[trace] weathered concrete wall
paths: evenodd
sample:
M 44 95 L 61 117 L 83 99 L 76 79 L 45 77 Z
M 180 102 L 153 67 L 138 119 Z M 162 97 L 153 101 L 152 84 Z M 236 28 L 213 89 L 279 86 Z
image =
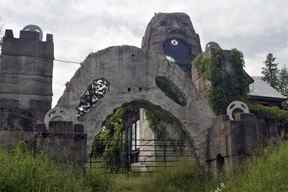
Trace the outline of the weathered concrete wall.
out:
M 231 121 L 227 116 L 220 116 L 216 118 L 213 128 L 209 129 L 207 140 L 207 160 L 208 166 L 213 172 L 217 172 L 217 156 L 219 155 L 224 158 L 224 170 L 229 170 L 229 169 L 237 167 L 241 162 L 243 160 L 250 156 L 254 155 L 258 148 L 264 145 L 269 144 L 273 144 L 278 143 L 282 139 L 280 134 L 279 123 L 256 118 L 254 114 L 236 114 L 236 120 Z
M 47 114 L 52 114 L 51 119 L 54 116 L 61 117 L 65 120 L 73 121 L 75 123 L 79 123 L 76 117 L 76 108 L 80 101 L 81 96 L 91 82 L 95 79 L 103 77 L 109 81 L 111 85 L 110 92 L 102 99 L 98 103 L 91 111 L 84 116 L 81 122 L 84 126 L 88 136 L 88 149 L 90 150 L 94 138 L 96 134 L 101 128 L 103 122 L 109 114 L 112 114 L 113 110 L 123 104 L 138 100 L 145 100 L 150 102 L 151 104 L 160 106 L 163 110 L 168 111 L 180 121 L 188 135 L 194 143 L 197 153 L 199 148 L 198 143 L 202 143 L 206 138 L 198 135 L 212 126 L 212 119 L 214 116 L 209 107 L 206 99 L 198 97 L 192 84 L 190 76 L 184 73 L 178 66 L 173 63 L 169 63 L 163 56 L 150 52 L 146 52 L 136 47 L 128 46 L 120 46 L 118 47 L 111 47 L 103 50 L 96 53 L 90 54 L 82 64 L 81 68 L 77 71 L 69 83 L 63 95 L 58 102 L 56 108 L 62 108 L 62 113 L 58 110 L 57 114 L 53 109 Z M 185 96 L 186 100 L 186 105 L 182 106 L 175 102 L 170 98 L 156 85 L 155 80 L 159 76 L 167 78 L 171 82 L 173 82 Z
M 14 130 L 8 129 L 10 130 L 2 130 L 4 129 L 0 130 L 0 139 L 1 137 L 0 144 L 1 148 L 8 149 L 6 150 L 12 149 L 18 144 L 24 144 L 26 140 L 27 141 L 31 140 L 32 137 L 33 139 L 34 133 L 32 132 L 28 132 L 21 130 Z
M 202 52 L 199 35 L 195 32 L 190 18 L 187 14 L 183 13 L 156 13 L 149 23 L 146 29 L 145 34 L 142 41 L 142 46 L 143 50 L 152 52 L 164 55 L 163 48 L 163 43 L 168 39 L 173 38 L 177 38 L 182 39 L 192 46 L 191 52 L 192 56 L 192 60 L 194 58 Z
M 39 40 L 39 34 L 38 32 L 30 31 L 20 31 L 20 36 L 19 38 L 15 38 L 12 30 L 6 30 L 3 38 L 2 49 L 2 54 L 4 55 L 17 56 L 22 56 L 33 57 L 42 58 L 46 60 L 53 60 L 54 58 L 54 54 L 53 37 L 51 34 L 47 34 L 46 37 L 46 42 Z
M 12 102 L 16 100 L 18 101 L 17 106 L 12 106 L 15 108 L 24 109 L 33 113 L 35 123 L 43 123 L 43 119 L 46 112 L 51 108 L 52 96 L 52 79 L 53 67 L 54 51 L 53 38 L 51 34 L 47 34 L 46 41 L 39 40 L 39 33 L 30 31 L 20 31 L 20 38 L 15 38 L 12 30 L 6 30 L 5 35 L 3 38 L 2 53 L 0 63 L 0 108 L 3 108 L 6 101 Z
M 0 129 L 0 146 L 3 148 L 8 150 L 13 148 L 18 144 L 23 144 L 27 146 L 31 150 L 35 152 L 44 152 L 51 159 L 60 163 L 77 165 L 84 168 L 87 161 L 86 147 L 87 139 L 86 135 L 84 132 L 83 126 L 79 125 L 75 125 L 71 122 L 51 122 L 50 126 L 50 132 L 47 131 L 44 124 L 40 124 L 35 127 L 37 127 L 34 131 L 31 127 L 24 130 L 20 130 L 13 127 L 2 129 L 2 126 Z
M 36 138 L 36 149 L 39 151 L 46 152 L 49 158 L 61 163 L 70 163 L 84 168 L 87 161 L 87 152 L 86 148 L 87 138 L 86 133 L 85 135 L 83 126 L 78 124 L 74 126 L 72 122 L 66 122 L 60 121 L 62 122 L 50 122 L 49 132 L 43 133 L 38 134 Z
M 191 71 L 192 77 L 192 81 L 199 95 L 203 96 L 204 97 L 208 97 L 209 93 L 209 89 L 211 88 L 211 82 L 203 77 L 200 73 L 195 65 L 192 65 L 192 69 Z

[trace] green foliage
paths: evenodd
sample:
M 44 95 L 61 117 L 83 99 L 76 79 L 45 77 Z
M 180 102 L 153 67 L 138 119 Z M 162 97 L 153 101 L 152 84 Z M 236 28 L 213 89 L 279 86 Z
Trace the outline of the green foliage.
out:
M 103 172 L 99 169 L 88 169 L 88 170 L 85 176 L 83 177 L 85 186 L 88 186 L 91 192 L 109 192 L 112 190 L 111 186 L 112 184 L 111 175 L 108 174 Z
M 164 94 L 178 104 L 182 106 L 186 106 L 187 102 L 185 94 L 170 80 L 166 77 L 162 76 L 157 76 L 155 80 L 156 85 L 164 92 Z
M 276 58 L 274 57 L 272 53 L 269 53 L 266 57 L 266 59 L 264 63 L 265 65 L 265 67 L 262 67 L 262 71 L 261 73 L 265 76 L 262 79 L 270 84 L 273 88 L 277 89 L 278 85 L 278 80 L 277 76 L 279 72 L 278 67 L 278 63 L 275 62 Z
M 284 192 L 288 191 L 287 176 L 288 178 L 288 163 L 287 165 L 288 157 L 288 144 L 282 144 L 282 145 L 272 148 L 265 150 L 264 154 L 260 157 L 249 160 L 241 172 L 240 171 L 236 174 L 231 174 L 228 179 L 226 179 L 224 192 Z
M 83 183 L 83 177 L 80 172 L 76 171 L 73 169 L 64 169 L 57 167 L 54 163 L 50 161 L 43 155 L 32 155 L 31 153 L 24 150 L 20 147 L 18 147 L 9 153 L 2 150 L 0 152 L 0 191 L 3 192 L 55 192 L 77 192 L 81 191 L 82 192 L 89 191 L 87 187 Z
M 146 111 L 146 114 L 147 120 L 149 123 L 150 128 L 152 129 L 155 134 L 156 132 L 156 136 L 160 136 L 159 137 L 164 139 L 167 135 L 167 133 L 165 129 L 166 128 L 161 128 L 161 117 L 157 116 L 153 111 Z
M 229 102 L 225 96 L 225 90 L 220 87 L 214 87 L 214 88 L 209 90 L 209 103 L 213 110 L 217 115 L 220 114 L 224 114 L 226 109 L 229 104 Z
M 118 108 L 114 110 L 112 114 L 107 117 L 103 125 L 103 129 L 97 134 L 94 141 L 92 150 L 91 157 L 98 158 L 103 158 L 107 162 L 107 166 L 113 169 L 117 170 L 119 167 L 118 163 L 120 162 L 120 155 L 121 149 L 125 148 L 123 142 L 124 122 L 125 114 L 130 113 L 138 113 L 140 108 L 146 108 L 147 115 L 151 128 L 161 137 L 166 135 L 165 127 L 159 126 L 160 122 L 164 122 L 169 124 L 173 124 L 176 130 L 182 134 L 182 127 L 180 121 L 173 116 L 169 113 L 165 111 L 159 106 L 154 105 L 149 102 L 142 100 L 138 100 L 128 103 L 124 104 Z
M 124 130 L 124 119 L 125 109 L 122 107 L 115 109 L 114 113 L 107 117 L 107 118 L 104 123 L 103 128 L 96 136 L 93 145 L 91 156 L 94 157 L 101 158 L 103 157 L 109 167 L 113 170 L 117 170 L 119 167 L 118 163 L 120 162 L 121 151 L 122 143 L 122 138 Z
M 279 74 L 278 87 L 278 92 L 279 90 L 282 94 L 283 95 L 287 97 L 288 95 L 288 72 L 286 67 L 284 67 L 280 70 Z
M 211 107 L 216 114 L 224 114 L 228 105 L 235 100 L 241 100 L 246 97 L 249 90 L 249 86 L 250 80 L 248 76 L 244 70 L 244 61 L 242 53 L 234 48 L 232 51 L 226 52 L 220 49 L 214 49 L 209 52 L 206 52 L 200 55 L 193 61 L 193 65 L 195 65 L 198 70 L 203 77 L 211 82 L 211 86 L 209 92 L 208 98 Z
M 267 82 L 275 89 L 285 96 L 288 96 L 288 72 L 286 66 L 285 66 L 279 70 L 278 67 L 279 64 L 275 62 L 276 58 L 274 57 L 272 53 L 269 53 L 266 58 L 265 63 L 264 61 L 265 66 L 263 67 L 262 68 L 262 74 L 264 75 L 262 78 L 263 80 Z
M 193 161 L 180 161 L 173 165 L 176 167 L 164 168 L 153 173 L 122 175 L 117 175 L 105 174 L 95 169 L 88 169 L 86 175 L 84 175 L 72 168 L 61 168 L 50 161 L 43 155 L 34 155 L 18 147 L 9 153 L 0 150 L 0 192 L 55 192 L 59 191 L 63 192 L 67 191 L 82 192 L 144 192 L 148 191 L 167 192 L 206 192 L 217 191 L 220 185 L 219 182 L 203 174 L 203 170 L 198 167 Z M 219 191 L 228 192 L 284 192 L 288 191 L 287 176 L 288 178 L 288 144 L 284 143 L 279 146 L 275 147 L 266 148 L 259 157 L 254 157 L 246 161 L 240 169 L 236 171 L 228 173 L 226 177 L 221 179 L 224 184 Z
M 145 192 L 149 191 L 162 192 L 194 192 L 209 191 L 211 184 L 206 181 L 203 174 L 201 169 L 197 166 L 195 162 L 182 160 L 175 164 L 175 167 L 165 168 L 152 173 L 148 173 L 141 175 L 120 176 L 115 176 L 112 180 L 112 191 L 123 192 Z
M 256 116 L 261 118 L 268 119 L 284 123 L 288 123 L 288 111 L 286 110 L 279 109 L 279 107 L 267 107 L 262 105 L 256 104 L 258 105 L 249 105 L 250 111 L 255 114 L 256 114 Z
M 211 80 L 211 72 L 210 68 L 213 63 L 215 62 L 213 57 L 209 57 L 211 56 L 208 54 L 200 54 L 200 55 L 196 57 L 193 61 L 193 65 L 195 65 L 198 70 L 203 77 L 208 80 Z

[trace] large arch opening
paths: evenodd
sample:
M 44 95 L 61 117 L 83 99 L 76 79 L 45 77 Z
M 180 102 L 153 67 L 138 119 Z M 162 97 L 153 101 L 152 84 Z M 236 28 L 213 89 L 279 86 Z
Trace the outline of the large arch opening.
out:
M 153 167 L 154 162 L 160 162 L 164 163 L 176 161 L 179 158 L 184 156 L 194 159 L 194 152 L 192 144 L 192 140 L 185 131 L 180 121 L 173 115 L 159 106 L 145 100 L 136 100 L 125 104 L 124 104 L 119 107 L 114 109 L 113 113 L 107 116 L 102 125 L 101 131 L 96 134 L 92 147 L 90 158 L 95 159 L 103 158 L 107 166 L 114 170 L 118 170 L 121 168 L 129 169 L 136 165 L 143 169 L 147 169 L 147 167 Z

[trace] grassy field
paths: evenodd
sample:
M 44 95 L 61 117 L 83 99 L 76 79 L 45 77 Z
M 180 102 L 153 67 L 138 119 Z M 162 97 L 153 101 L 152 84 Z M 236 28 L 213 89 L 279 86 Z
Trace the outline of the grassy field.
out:
M 267 149 L 261 157 L 255 158 L 249 161 L 242 170 L 238 170 L 238 173 L 227 176 L 226 183 L 225 192 L 278 192 L 288 192 L 288 144 L 283 144 L 273 148 Z
M 0 150 L 0 192 L 58 192 L 119 192 L 174 192 L 283 192 L 288 192 L 288 144 L 283 144 L 272 149 L 268 149 L 260 157 L 248 160 L 245 166 L 233 173 L 229 173 L 226 178 L 216 181 L 203 176 L 202 172 L 192 161 L 180 161 L 175 168 L 164 169 L 154 173 L 122 175 L 118 174 L 106 174 L 102 173 L 98 170 L 89 169 L 85 175 L 74 168 L 65 167 L 61 168 L 57 166 L 43 155 L 32 156 L 29 152 L 25 152 L 18 147 L 14 151 L 9 153 Z

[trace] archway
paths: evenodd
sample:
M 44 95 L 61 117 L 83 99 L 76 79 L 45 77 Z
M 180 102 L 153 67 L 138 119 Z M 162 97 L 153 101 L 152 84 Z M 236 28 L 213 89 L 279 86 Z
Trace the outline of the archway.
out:
M 135 100 L 129 103 L 125 103 L 113 110 L 113 113 L 109 114 L 103 122 L 101 131 L 96 135 L 93 143 L 91 152 L 89 155 L 91 159 L 96 158 L 103 158 L 107 165 L 114 170 L 118 170 L 121 168 L 130 169 L 132 164 L 145 169 L 148 164 L 151 165 L 155 162 L 167 163 L 174 162 L 180 157 L 184 156 L 195 160 L 194 148 L 190 136 L 185 131 L 180 121 L 170 113 L 159 106 L 145 100 Z
M 75 124 L 82 124 L 87 134 L 87 150 L 90 154 L 92 144 L 96 134 L 101 130 L 102 123 L 113 110 L 123 105 L 123 104 L 132 102 L 136 100 L 145 100 L 159 106 L 164 110 L 169 112 L 180 121 L 184 129 L 193 140 L 196 147 L 197 159 L 204 159 L 205 155 L 204 150 L 201 150 L 206 137 L 205 132 L 212 126 L 214 115 L 208 105 L 208 101 L 204 98 L 198 96 L 190 77 L 186 74 L 176 65 L 166 60 L 163 56 L 144 51 L 136 47 L 130 46 L 117 46 L 111 47 L 89 55 L 69 82 L 62 96 L 59 100 L 55 108 L 48 112 L 46 116 L 53 114 L 50 119 L 54 116 L 61 116 L 63 121 L 71 121 Z M 105 96 L 97 100 L 97 104 L 92 103 L 90 110 L 78 120 L 76 108 L 81 104 L 81 99 L 91 84 L 95 80 L 103 78 L 109 82 L 109 90 Z M 93 96 L 88 98 L 93 100 Z

